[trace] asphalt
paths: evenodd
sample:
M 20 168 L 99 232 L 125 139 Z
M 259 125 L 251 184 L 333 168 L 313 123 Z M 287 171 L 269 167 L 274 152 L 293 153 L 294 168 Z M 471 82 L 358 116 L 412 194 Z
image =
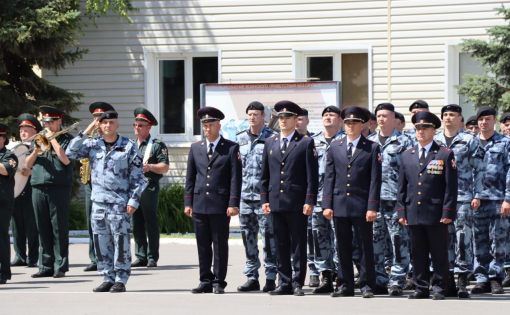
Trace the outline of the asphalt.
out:
M 95 272 L 83 272 L 83 268 L 88 264 L 87 245 L 74 243 L 70 245 L 70 270 L 63 279 L 45 278 L 34 279 L 29 276 L 36 272 L 36 268 L 12 267 L 13 278 L 5 285 L 0 285 L 0 314 L 116 314 L 239 314 L 325 314 L 332 313 L 345 315 L 350 314 L 406 315 L 435 314 L 506 314 L 510 306 L 510 288 L 506 288 L 505 294 L 496 296 L 485 294 L 466 300 L 451 298 L 442 301 L 424 300 L 409 300 L 405 297 L 397 297 L 377 296 L 372 299 L 362 299 L 358 292 L 356 297 L 332 298 L 326 295 L 319 296 L 311 294 L 311 289 L 305 286 L 305 297 L 283 296 L 270 296 L 265 293 L 237 293 L 235 288 L 246 280 L 243 275 L 244 251 L 240 240 L 231 240 L 226 293 L 222 295 L 208 294 L 192 294 L 188 291 L 198 284 L 198 263 L 196 247 L 193 239 L 162 239 L 160 260 L 156 269 L 134 268 L 127 286 L 128 292 L 119 294 L 107 293 L 93 293 L 92 289 L 101 283 L 101 277 Z M 261 285 L 265 281 L 261 274 Z

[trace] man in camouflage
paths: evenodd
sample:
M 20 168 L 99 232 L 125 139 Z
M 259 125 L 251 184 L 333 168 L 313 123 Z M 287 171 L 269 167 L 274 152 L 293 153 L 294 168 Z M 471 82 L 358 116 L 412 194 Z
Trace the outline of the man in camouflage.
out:
M 449 235 L 450 287 L 446 295 L 456 295 L 460 298 L 468 298 L 469 294 L 466 287 L 469 284 L 467 275 L 473 271 L 473 212 L 470 203 L 473 198 L 473 169 L 475 166 L 473 156 L 478 146 L 478 142 L 474 136 L 465 132 L 461 128 L 462 109 L 459 105 L 453 104 L 444 106 L 441 110 L 441 118 L 443 122 L 444 130 L 436 134 L 435 139 L 437 143 L 446 147 L 454 152 L 458 173 L 457 217 L 453 224 L 448 225 Z M 458 275 L 457 288 L 458 292 L 455 292 L 454 273 Z
M 375 294 L 389 294 L 393 296 L 401 296 L 406 277 L 409 270 L 410 257 L 408 244 L 409 240 L 406 228 L 398 223 L 398 215 L 395 209 L 398 187 L 398 176 L 401 163 L 401 153 L 413 146 L 410 138 L 395 129 L 396 121 L 394 105 L 390 103 L 381 103 L 376 107 L 375 112 L 380 131 L 367 138 L 380 145 L 382 164 L 382 179 L 380 208 L 373 226 L 373 232 L 376 278 Z M 386 240 L 388 236 L 390 240 L 391 252 L 393 252 L 393 259 L 389 276 L 385 269 L 385 250 L 387 245 Z
M 477 117 L 480 133 L 476 138 L 480 143 L 475 154 L 474 183 L 474 197 L 471 203 L 474 213 L 475 262 L 474 267 L 474 272 L 477 284 L 472 288 L 471 293 L 476 294 L 488 292 L 495 294 L 504 294 L 501 284 L 503 277 L 503 269 L 505 257 L 508 223 L 507 217 L 510 213 L 510 139 L 494 131 L 496 120 L 496 111 L 489 107 L 481 107 L 477 113 Z
M 273 130 L 264 125 L 264 105 L 257 101 L 253 101 L 247 106 L 246 111 L 249 128 L 237 134 L 236 141 L 239 145 L 239 150 L 242 161 L 243 170 L 239 219 L 246 258 L 244 273 L 248 281 L 236 289 L 240 292 L 256 291 L 260 290 L 258 269 L 262 266 L 259 259 L 258 240 L 259 231 L 262 238 L 264 263 L 266 282 L 263 288 L 263 292 L 269 292 L 274 290 L 276 286 L 275 282 L 277 273 L 275 240 L 274 239 L 272 217 L 264 215 L 261 206 L 259 181 L 261 176 L 262 162 L 262 156 L 265 139 L 275 135 Z
M 510 223 L 508 232 L 507 230 L 506 252 L 505 265 L 504 263 L 505 273 L 505 277 L 502 283 L 503 287 L 510 287 Z M 500 117 L 500 127 L 501 133 L 510 138 L 510 112 L 505 112 Z
M 118 114 L 114 111 L 107 111 L 89 125 L 84 132 L 80 132 L 71 142 L 66 152 L 71 159 L 86 158 L 90 159 L 92 173 L 91 177 L 92 187 L 92 207 L 91 220 L 99 273 L 103 275 L 104 281 L 101 285 L 93 289 L 94 292 L 110 292 L 114 293 L 126 291 L 125 285 L 130 275 L 131 259 L 130 246 L 131 216 L 139 206 L 140 197 L 147 184 L 142 171 L 142 161 L 135 144 L 127 138 L 117 134 L 118 124 Z M 102 136 L 97 138 L 88 138 L 89 135 L 98 123 Z

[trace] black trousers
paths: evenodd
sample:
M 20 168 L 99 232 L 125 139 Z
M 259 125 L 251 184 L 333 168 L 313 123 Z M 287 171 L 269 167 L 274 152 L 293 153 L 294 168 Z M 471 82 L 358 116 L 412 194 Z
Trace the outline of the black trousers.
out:
M 12 217 L 13 246 L 15 254 L 13 261 L 21 261 L 30 264 L 37 264 L 39 255 L 39 238 L 35 219 L 35 215 L 32 202 L 32 188 L 28 182 L 21 194 L 15 199 L 14 211 Z
M 306 276 L 307 258 L 307 227 L 308 217 L 301 212 L 295 211 L 289 212 L 271 212 L 273 218 L 274 232 L 277 254 L 277 265 L 279 277 L 279 285 L 285 288 L 294 287 L 303 287 Z
M 135 254 L 137 258 L 142 261 L 148 261 L 148 259 L 159 260 L 160 230 L 158 220 L 158 196 L 160 189 L 159 183 L 157 183 L 150 181 L 148 187 L 143 192 L 140 199 L 140 205 L 138 210 L 132 215 L 133 229 L 133 236 L 135 244 Z
M 11 216 L 12 216 L 14 204 L 14 200 L 13 196 L 7 200 L 3 195 L 0 200 L 0 278 L 8 280 L 11 279 L 11 275 L 10 260 L 11 256 L 10 249 L 9 226 Z
M 353 249 L 353 238 L 359 249 L 359 268 L 360 286 L 362 289 L 368 287 L 375 289 L 375 268 L 373 248 L 373 223 L 367 222 L 365 217 L 334 217 L 335 230 L 338 256 L 340 265 L 338 272 L 338 276 L 347 290 L 354 291 Z
M 205 214 L 193 213 L 193 219 L 197 244 L 199 263 L 200 283 L 217 284 L 224 288 L 227 284 L 225 280 L 227 272 L 228 260 L 228 245 L 230 217 L 225 214 Z M 210 270 L 214 259 L 213 271 Z
M 449 277 L 448 244 L 448 225 L 444 224 L 438 225 L 409 225 L 412 255 L 412 262 L 414 269 L 413 277 L 416 287 L 416 291 L 429 292 L 431 274 L 430 269 L 430 259 L 432 259 L 432 265 L 434 269 L 433 274 L 432 289 L 436 292 L 441 292 L 447 289 Z

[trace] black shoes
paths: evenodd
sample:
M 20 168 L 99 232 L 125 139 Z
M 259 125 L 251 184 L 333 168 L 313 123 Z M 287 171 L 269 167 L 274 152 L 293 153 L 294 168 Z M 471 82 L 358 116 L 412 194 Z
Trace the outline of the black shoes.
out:
M 457 286 L 457 295 L 459 299 L 465 299 L 470 297 L 468 290 L 467 292 L 467 287 L 469 284 L 467 277 L 467 274 L 460 274 L 458 275 Z
M 114 284 L 110 282 L 103 282 L 102 284 L 97 287 L 93 289 L 93 292 L 109 292 L 111 288 L 112 288 Z
M 198 286 L 198 287 L 192 289 L 191 292 L 191 293 L 195 294 L 204 293 L 212 293 L 213 291 L 212 285 L 207 283 L 200 283 Z
M 40 271 L 36 273 L 31 275 L 32 278 L 52 277 L 53 277 L 54 273 L 52 270 L 47 270 L 45 271 Z
M 9 264 L 14 267 L 17 266 L 27 266 L 27 263 L 24 261 L 20 260 L 17 260 L 13 261 Z
M 491 287 L 489 283 L 488 282 L 484 282 L 482 283 L 476 283 L 474 287 L 471 290 L 471 294 L 475 294 L 490 293 L 491 291 Z
M 354 289 L 347 289 L 346 287 L 342 286 L 339 289 L 338 287 L 329 295 L 332 297 L 350 297 L 354 296 Z
M 505 277 L 503 281 L 502 282 L 502 286 L 505 287 L 510 287 L 510 268 L 506 268 L 505 271 Z
M 374 297 L 374 293 L 371 288 L 367 287 L 368 288 L 363 288 L 361 289 L 362 297 L 365 298 L 372 298 Z
M 406 280 L 406 282 L 403 289 L 406 290 L 415 290 L 416 287 L 415 286 L 413 279 L 410 277 L 409 276 Z
M 445 296 L 450 297 L 456 297 L 458 296 L 457 287 L 456 287 L 454 274 L 453 272 L 449 272 L 448 286 L 445 293 Z
M 270 295 L 291 295 L 294 293 L 291 287 L 285 287 L 279 286 L 274 290 L 269 292 Z
M 93 271 L 97 271 L 97 264 L 92 263 L 90 264 L 89 265 L 85 267 L 83 271 L 88 272 Z
M 373 291 L 373 294 L 376 295 L 388 295 L 389 293 L 387 286 L 381 286 L 376 285 Z
M 115 282 L 111 288 L 110 288 L 109 292 L 112 293 L 119 293 L 126 292 L 126 289 L 124 284 L 120 282 Z
M 157 262 L 153 259 L 149 259 L 147 263 L 147 268 L 156 268 L 157 266 Z
M 294 287 L 293 294 L 295 296 L 303 296 L 305 295 L 304 292 L 301 287 L 296 287 L 295 289 Z
M 435 300 L 443 300 L 445 299 L 445 295 L 444 295 L 440 292 L 433 292 L 432 295 L 432 299 Z
M 224 292 L 224 288 L 219 285 L 214 285 L 213 288 L 213 293 L 216 294 L 224 294 L 225 290 Z
M 249 279 L 242 285 L 237 287 L 237 291 L 242 292 L 259 291 L 260 289 L 260 285 L 258 281 L 258 280 L 253 279 Z M 263 291 L 266 292 L 268 291 Z
M 326 271 L 322 272 L 322 281 L 320 285 L 312 291 L 313 294 L 317 294 L 332 293 L 334 290 L 332 280 L 332 276 L 331 271 Z
M 146 267 L 147 265 L 147 261 L 138 259 L 136 261 L 131 264 L 132 269 L 133 268 L 140 267 Z
M 402 296 L 403 294 L 403 289 L 396 285 L 391 285 L 388 292 L 389 296 Z
M 0 277 L 0 285 L 5 284 L 7 283 L 7 279 L 2 277 L 1 279 Z
M 265 284 L 263 288 L 263 292 L 270 292 L 275 290 L 276 288 L 275 280 L 272 280 L 268 279 Z
M 65 276 L 65 272 L 59 271 L 55 273 L 54 272 L 53 278 L 64 278 Z
M 29 262 L 27 266 L 29 268 L 33 268 L 38 267 L 38 266 L 37 262 L 33 263 L 34 262 Z
M 308 286 L 311 287 L 318 287 L 320 285 L 320 281 L 319 276 L 315 275 L 310 275 L 309 284 Z
M 492 294 L 504 294 L 504 290 L 499 281 L 495 280 L 491 280 L 490 283 L 490 289 Z
M 430 297 L 429 292 L 417 291 L 416 291 L 407 297 L 410 299 L 428 299 Z

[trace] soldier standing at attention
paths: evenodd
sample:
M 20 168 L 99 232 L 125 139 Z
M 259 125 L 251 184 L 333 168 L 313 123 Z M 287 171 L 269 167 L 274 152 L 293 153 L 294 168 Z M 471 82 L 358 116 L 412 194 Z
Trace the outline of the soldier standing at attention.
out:
M 456 163 L 458 176 L 457 213 L 454 224 L 448 224 L 449 234 L 449 249 L 450 271 L 449 288 L 447 294 L 451 296 L 457 296 L 460 298 L 468 298 L 469 294 L 466 288 L 468 284 L 468 274 L 473 272 L 473 212 L 470 203 L 473 198 L 473 170 L 475 166 L 473 155 L 476 151 L 478 144 L 474 136 L 462 131 L 461 127 L 462 109 L 459 105 L 453 104 L 444 106 L 441 110 L 441 118 L 445 129 L 440 132 L 433 138 L 437 143 L 444 146 L 453 151 Z M 454 273 L 458 275 L 457 292 L 455 288 Z
M 381 200 L 377 217 L 373 227 L 374 254 L 376 275 L 376 286 L 374 290 L 374 294 L 388 294 L 392 296 L 400 296 L 406 281 L 406 276 L 409 270 L 410 256 L 408 244 L 409 240 L 406 228 L 398 223 L 398 216 L 395 209 L 398 187 L 398 177 L 402 153 L 412 146 L 412 140 L 407 136 L 400 133 L 394 126 L 397 119 L 395 116 L 394 105 L 390 103 L 382 103 L 376 106 L 375 112 L 379 128 L 379 132 L 367 138 L 380 146 L 382 162 Z M 390 251 L 393 255 L 390 273 L 386 273 L 385 266 L 385 254 L 386 240 L 389 236 L 390 240 Z
M 41 147 L 35 146 L 33 152 L 25 159 L 25 167 L 32 169 L 31 183 L 32 187 L 32 198 L 39 235 L 40 250 L 39 265 L 39 272 L 32 274 L 32 278 L 49 277 L 59 278 L 64 277 L 69 268 L 68 250 L 69 244 L 69 210 L 73 172 L 73 166 L 70 159 L 66 156 L 65 151 L 72 137 L 70 134 L 66 133 L 52 139 L 54 133 L 60 131 L 64 114 L 61 110 L 50 106 L 41 106 L 40 110 L 43 117 L 43 124 L 46 130 L 45 137 L 51 139 L 48 150 L 43 151 Z
M 184 202 L 186 215 L 193 218 L 198 251 L 200 280 L 199 285 L 191 290 L 192 293 L 208 293 L 223 294 L 227 284 L 225 280 L 228 266 L 228 245 L 230 217 L 238 214 L 240 201 L 242 173 L 242 167 L 238 144 L 224 138 L 220 135 L 221 126 L 220 122 L 225 116 L 221 111 L 213 107 L 206 106 L 198 110 L 197 114 L 202 124 L 205 139 L 192 144 L 188 157 Z M 213 272 L 210 269 L 214 258 Z
M 131 261 L 130 244 L 131 216 L 139 206 L 140 197 L 147 184 L 142 172 L 142 160 L 134 143 L 129 139 L 118 134 L 118 114 L 114 111 L 106 111 L 93 121 L 84 131 L 79 133 L 71 142 L 66 152 L 72 159 L 88 158 L 91 164 L 92 204 L 91 220 L 99 273 L 103 276 L 103 283 L 92 290 L 96 292 L 108 292 L 117 293 L 126 291 L 126 284 L 129 278 Z M 89 134 L 99 125 L 102 137 L 88 138 Z
M 476 117 L 476 115 L 472 116 L 470 116 L 467 120 L 465 124 L 465 128 L 466 132 L 471 134 L 475 136 L 478 135 L 479 131 L 478 123 Z
M 376 218 L 379 206 L 381 179 L 381 161 L 379 145 L 366 139 L 362 134 L 362 130 L 370 117 L 367 110 L 360 107 L 353 106 L 342 110 L 341 115 L 344 122 L 346 137 L 333 143 L 328 151 L 322 202 L 323 214 L 326 219 L 334 219 L 337 249 L 340 264 L 338 275 L 340 282 L 331 296 L 354 296 L 353 245 L 353 239 L 356 238 L 356 243 L 360 250 L 359 273 L 359 282 L 363 298 L 372 298 L 375 285 L 375 274 L 373 244 L 373 222 Z
M 91 211 L 92 207 L 91 194 L 92 189 L 90 175 L 88 178 L 88 182 L 83 184 L 85 193 L 85 210 L 87 222 L 88 231 L 89 235 L 89 258 L 91 263 L 84 268 L 84 272 L 93 271 L 97 271 L 97 258 L 95 252 L 91 222 Z M 103 102 L 93 102 L 89 107 L 89 111 L 93 117 L 98 118 L 102 115 L 103 112 L 110 111 L 114 111 L 114 108 L 109 103 Z M 98 127 L 89 134 L 89 137 L 96 137 L 100 136 Z M 89 163 L 90 168 L 90 162 L 87 158 L 85 163 Z M 82 163 L 85 161 L 81 160 L 79 161 Z
M 395 112 L 395 129 L 401 133 L 403 133 L 403 131 L 405 127 L 406 121 L 405 123 L 405 118 L 403 114 L 399 112 Z
M 509 229 L 507 233 L 506 250 L 506 256 L 504 265 L 505 271 L 505 277 L 502 283 L 502 287 L 510 287 L 510 231 Z M 505 112 L 500 117 L 500 130 L 505 136 L 510 138 L 510 112 Z M 510 229 L 510 223 L 508 228 Z
M 449 282 L 448 261 L 448 226 L 455 218 L 457 199 L 457 170 L 453 152 L 446 148 L 439 146 L 433 139 L 436 129 L 441 126 L 441 121 L 437 116 L 429 112 L 420 112 L 411 117 L 416 129 L 416 137 L 418 144 L 402 154 L 402 162 L 399 174 L 399 188 L 396 208 L 400 223 L 409 226 L 414 276 L 415 292 L 408 297 L 412 299 L 424 299 L 429 297 L 430 293 L 430 258 L 431 256 L 434 273 L 432 284 L 433 299 L 442 300 Z
M 343 138 L 345 134 L 342 129 L 343 122 L 340 116 L 341 110 L 336 106 L 331 105 L 326 107 L 322 112 L 323 130 L 312 137 L 314 141 L 316 151 L 318 156 L 319 170 L 319 180 L 317 204 L 314 208 L 312 215 L 312 225 L 314 252 L 314 262 L 316 270 L 322 274 L 322 281 L 318 287 L 312 291 L 314 294 L 329 293 L 333 292 L 333 279 L 336 273 L 336 269 L 335 262 L 336 258 L 335 239 L 335 234 L 331 220 L 324 218 L 321 205 L 324 182 L 327 153 L 333 141 Z
M 22 192 L 15 199 L 14 210 L 12 220 L 13 245 L 15 256 L 10 266 L 20 266 L 37 267 L 37 263 L 39 254 L 39 244 L 37 228 L 32 200 L 32 188 L 30 184 L 30 178 L 29 178 Z M 25 113 L 18 116 L 19 128 L 19 134 L 22 145 L 26 145 L 29 149 L 31 146 L 31 140 L 36 134 L 42 130 L 42 126 L 35 116 Z M 20 165 L 22 176 L 30 176 L 31 170 Z
M 503 270 L 504 266 L 510 210 L 510 139 L 494 131 L 496 120 L 496 110 L 490 107 L 482 107 L 477 112 L 477 119 L 480 132 L 477 138 L 479 145 L 475 155 L 474 184 L 474 198 L 471 203 L 474 213 L 474 231 L 475 253 L 474 273 L 476 278 L 476 284 L 471 290 L 472 294 L 488 293 L 497 294 L 503 294 L 502 282 L 504 274 Z
M 413 117 L 416 113 L 426 111 L 424 112 L 429 112 L 429 106 L 427 102 L 423 100 L 415 100 L 409 107 L 409 111 Z M 415 128 L 407 130 L 403 133 L 410 137 L 413 142 L 413 144 L 416 144 L 416 129 Z
M 134 110 L 135 120 L 133 124 L 134 132 L 136 139 L 135 141 L 140 154 L 143 158 L 143 171 L 145 176 L 148 181 L 148 185 L 142 194 L 140 201 L 140 207 L 133 215 L 133 235 L 135 243 L 135 254 L 137 259 L 132 265 L 132 267 L 139 267 L 146 266 L 150 268 L 157 267 L 157 262 L 159 258 L 159 244 L 160 230 L 158 222 L 158 196 L 160 189 L 159 181 L 169 168 L 169 163 L 167 147 L 163 142 L 155 138 L 151 138 L 150 131 L 152 126 L 157 126 L 158 122 L 151 112 L 144 108 L 138 108 Z
M 264 105 L 259 102 L 255 101 L 250 103 L 246 109 L 247 118 L 250 128 L 238 133 L 236 141 L 240 146 L 239 150 L 241 155 L 243 171 L 240 208 L 239 221 L 245 249 L 246 259 L 244 273 L 248 279 L 247 282 L 237 288 L 238 292 L 259 291 L 260 287 L 258 270 L 261 266 L 259 258 L 258 241 L 259 230 L 262 238 L 264 263 L 266 282 L 263 288 L 263 292 L 273 291 L 276 287 L 275 283 L 277 271 L 276 262 L 276 253 L 272 217 L 264 215 L 261 208 L 259 183 L 261 175 L 263 149 L 265 140 L 275 134 L 273 130 L 264 125 Z
M 9 224 L 14 208 L 14 175 L 17 169 L 17 165 L 18 161 L 16 156 L 11 151 L 7 150 L 5 146 L 9 143 L 8 136 L 8 126 L 0 123 L 0 205 L 0 284 L 6 284 L 7 280 L 11 280 L 10 253 Z
M 302 289 L 306 275 L 306 267 L 307 223 L 316 202 L 318 181 L 318 166 L 313 141 L 310 137 L 304 136 L 296 131 L 297 116 L 301 114 L 302 109 L 296 104 L 290 101 L 280 101 L 274 105 L 274 109 L 277 113 L 280 130 L 280 134 L 269 138 L 265 142 L 262 165 L 261 190 L 261 200 L 264 213 L 272 216 L 273 220 L 277 253 L 279 284 L 276 290 L 270 292 L 271 295 L 290 295 L 301 296 L 305 295 Z
M 510 112 L 505 112 L 507 113 L 503 113 L 500 118 L 500 129 L 502 134 L 508 137 L 510 137 Z

